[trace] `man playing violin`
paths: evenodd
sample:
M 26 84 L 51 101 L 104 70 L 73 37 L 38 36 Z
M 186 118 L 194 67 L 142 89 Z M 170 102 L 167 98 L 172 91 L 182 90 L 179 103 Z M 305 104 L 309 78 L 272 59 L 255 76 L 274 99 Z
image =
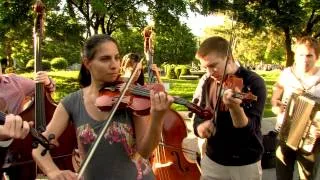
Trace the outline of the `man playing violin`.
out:
M 318 41 L 311 37 L 306 36 L 298 39 L 295 46 L 295 61 L 293 65 L 284 69 L 281 73 L 273 89 L 273 93 L 271 101 L 272 105 L 272 111 L 279 116 L 277 116 L 276 130 L 280 130 L 283 123 L 285 108 L 290 97 L 294 92 L 300 94 L 307 93 L 320 98 L 320 68 L 315 65 L 319 58 L 320 46 Z M 295 163 L 297 162 L 300 176 L 301 179 L 317 179 L 312 172 L 313 167 L 316 168 L 320 168 L 313 165 L 320 149 L 319 145 L 315 146 L 313 153 L 310 155 L 306 155 L 300 152 L 295 151 L 291 149 L 281 140 L 276 152 L 277 156 L 276 163 L 276 172 L 278 180 L 291 180 L 293 177 Z M 310 133 L 312 137 L 319 138 L 320 136 L 320 123 L 313 122 L 313 123 Z
M 150 115 L 142 116 L 135 115 L 129 108 L 117 109 L 108 126 L 92 157 L 84 171 L 83 177 L 77 177 L 77 174 L 68 170 L 59 169 L 48 152 L 45 156 L 40 155 L 43 147 L 39 145 L 39 147 L 32 152 L 34 158 L 43 172 L 51 179 L 75 179 L 82 178 L 90 180 L 93 179 L 155 179 L 149 163 L 148 159 L 159 142 L 163 123 L 163 117 L 173 101 L 172 97 L 168 96 L 163 92 L 157 92 L 151 91 L 150 96 L 151 104 Z M 81 160 L 85 160 L 90 152 L 91 147 L 106 123 L 106 117 L 112 112 L 108 111 L 100 111 L 96 105 L 96 100 L 99 96 L 99 92 L 106 84 L 111 84 L 118 81 L 120 70 L 120 57 L 118 43 L 114 39 L 107 35 L 93 35 L 86 42 L 83 49 L 82 65 L 80 70 L 79 79 L 82 89 L 70 94 L 59 103 L 52 118 L 43 135 L 54 134 L 57 141 L 59 137 L 66 128 L 70 120 L 72 120 L 76 129 L 79 152 Z
M 257 180 L 262 178 L 261 158 L 263 150 L 261 128 L 261 120 L 264 108 L 266 97 L 266 89 L 264 81 L 259 75 L 240 66 L 233 58 L 229 42 L 222 37 L 214 36 L 202 42 L 196 54 L 196 58 L 200 61 L 201 65 L 206 68 L 207 72 L 200 80 L 194 95 L 194 101 L 198 101 L 198 103 L 201 107 L 211 109 L 215 115 L 213 119 L 202 119 L 195 114 L 193 124 L 194 132 L 198 137 L 207 139 L 206 152 L 201 161 L 202 179 L 225 179 L 248 180 Z M 243 88 L 235 87 L 221 87 L 222 84 L 229 79 L 223 79 L 223 74 L 230 75 L 234 75 L 243 80 Z M 258 99 L 250 103 L 245 103 L 245 99 L 240 99 L 234 95 L 239 92 L 252 92 Z M 220 88 L 224 89 L 220 92 Z

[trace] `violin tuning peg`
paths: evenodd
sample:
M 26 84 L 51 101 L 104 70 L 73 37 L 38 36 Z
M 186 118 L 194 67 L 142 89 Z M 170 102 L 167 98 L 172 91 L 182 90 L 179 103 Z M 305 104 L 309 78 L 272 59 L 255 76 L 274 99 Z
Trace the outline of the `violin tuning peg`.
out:
M 36 142 L 32 142 L 32 148 L 34 149 L 38 147 L 38 143 Z
M 43 156 L 47 153 L 47 149 L 45 149 L 41 152 L 41 156 Z
M 54 139 L 55 139 L 55 135 L 53 134 L 49 134 L 48 139 L 49 142 Z

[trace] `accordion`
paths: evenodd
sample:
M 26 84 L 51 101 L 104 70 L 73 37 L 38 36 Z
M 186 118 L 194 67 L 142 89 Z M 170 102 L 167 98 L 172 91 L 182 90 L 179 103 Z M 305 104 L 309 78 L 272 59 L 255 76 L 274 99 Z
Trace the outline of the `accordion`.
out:
M 316 139 L 310 135 L 310 131 L 311 127 L 315 125 L 315 123 L 320 122 L 320 98 L 307 94 L 300 95 L 293 93 L 288 102 L 286 109 L 282 126 L 280 132 L 280 140 L 285 142 L 287 146 L 296 151 L 298 150 L 307 153 L 311 153 L 316 143 Z

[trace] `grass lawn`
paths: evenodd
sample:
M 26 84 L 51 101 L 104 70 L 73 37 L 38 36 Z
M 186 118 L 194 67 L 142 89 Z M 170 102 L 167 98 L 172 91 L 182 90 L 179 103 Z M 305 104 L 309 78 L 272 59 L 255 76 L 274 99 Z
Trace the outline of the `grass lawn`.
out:
M 57 102 L 65 96 L 71 92 L 78 90 L 79 86 L 77 81 L 78 71 L 60 71 L 56 72 L 50 72 L 49 74 L 55 81 L 57 85 L 56 91 L 53 97 Z M 198 82 L 198 80 L 187 80 L 169 79 L 163 78 L 163 83 L 169 83 L 169 94 L 174 96 L 178 96 L 185 99 L 191 101 L 194 92 Z M 258 74 L 262 76 L 265 81 L 267 88 L 268 92 L 268 96 L 266 102 L 264 113 L 264 117 L 271 117 L 275 115 L 271 111 L 271 107 L 270 100 L 272 92 L 272 87 L 279 74 L 280 71 L 257 71 Z M 172 104 L 172 108 L 178 111 L 185 111 L 188 109 L 181 105 Z M 27 73 L 22 75 L 31 78 L 32 77 L 32 73 Z

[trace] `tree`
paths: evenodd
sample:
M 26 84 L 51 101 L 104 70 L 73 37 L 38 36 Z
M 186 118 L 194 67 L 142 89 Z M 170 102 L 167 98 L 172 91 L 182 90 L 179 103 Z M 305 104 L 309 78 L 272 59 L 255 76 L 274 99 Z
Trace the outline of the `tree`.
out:
M 186 10 L 187 2 L 183 0 L 168 1 L 166 0 L 126 0 L 116 1 L 94 0 L 67 0 L 67 3 L 65 9 L 67 9 L 70 15 L 75 18 L 81 19 L 82 22 L 84 22 L 87 30 L 87 37 L 92 36 L 92 30 L 94 34 L 101 33 L 110 35 L 118 29 L 122 29 L 134 27 L 143 28 L 147 24 L 146 21 L 147 16 L 153 17 L 153 19 L 158 19 L 164 24 L 171 24 L 168 20 L 171 16 L 178 18 L 181 14 L 186 14 Z
M 171 38 L 170 43 L 179 42 L 178 48 L 187 49 L 193 45 L 188 43 L 186 48 L 182 48 L 183 40 L 177 40 L 184 37 L 178 34 L 179 30 L 171 30 L 178 28 L 187 35 L 191 34 L 189 30 L 181 26 L 179 20 L 179 16 L 186 14 L 187 1 L 181 0 L 170 1 L 164 0 L 126 0 L 116 1 L 94 0 L 45 0 L 46 12 L 45 37 L 42 44 L 44 58 L 49 59 L 56 57 L 63 57 L 67 59 L 69 64 L 78 61 L 80 54 L 80 47 L 86 38 L 97 33 L 112 34 L 116 31 L 116 36 L 120 37 L 123 52 L 130 51 L 141 51 L 143 39 L 134 32 L 144 28 L 147 24 L 146 19 L 151 18 L 155 23 L 156 30 L 159 35 L 168 36 L 165 38 Z M 33 58 L 32 35 L 33 21 L 32 2 L 25 0 L 5 0 L 0 9 L 0 40 L 8 43 L 2 43 L 0 47 L 0 54 L 8 54 L 5 56 L 16 58 L 19 66 L 24 66 L 27 60 Z M 180 55 L 184 52 L 177 50 L 177 57 L 181 59 L 189 59 Z M 130 35 L 135 41 L 124 38 L 123 35 Z M 169 58 L 163 57 L 159 57 L 159 62 Z M 191 43 L 192 35 L 186 42 Z M 191 57 L 189 52 L 183 53 L 189 57 Z M 169 48 L 175 49 L 172 44 Z M 173 54 L 167 53 L 172 58 Z M 160 47 L 161 52 L 165 50 Z M 12 23 L 7 23 L 8 19 Z M 195 50 L 190 50 L 191 54 Z M 171 32 L 166 34 L 165 31 Z M 177 34 L 178 37 L 174 38 Z
M 18 39 L 24 39 L 28 44 L 28 40 L 26 40 L 26 36 L 30 38 L 28 39 L 32 39 L 32 16 L 29 12 L 30 12 L 29 8 L 32 5 L 30 1 L 26 0 L 19 1 L 5 1 L 1 2 L 0 7 L 0 39 L 2 43 L 1 50 L 3 56 L 8 59 L 10 67 L 14 64 L 12 57 L 13 52 L 14 54 L 13 48 L 19 46 L 19 42 Z
M 155 37 L 153 42 L 154 46 L 154 63 L 159 64 L 159 65 L 165 62 L 175 64 L 187 64 L 191 62 L 194 58 L 196 50 L 196 42 L 195 38 L 188 27 L 184 24 L 178 24 L 171 27 L 169 31 L 156 25 L 154 32 L 154 37 Z M 114 31 L 113 35 L 118 41 L 120 46 L 120 50 L 122 55 L 132 52 L 139 53 L 140 55 L 144 55 L 144 40 L 142 34 L 142 30 L 137 28 L 131 28 L 131 29 L 120 31 Z
M 160 26 L 158 30 L 156 27 L 155 60 L 159 64 L 166 62 L 176 64 L 189 64 L 194 58 L 197 46 L 197 41 L 194 35 L 192 34 L 190 29 L 184 24 L 180 24 L 180 23 L 170 27 L 170 31 L 166 30 L 166 28 Z
M 7 0 L 0 3 L 0 41 L 2 42 L 0 48 L 0 55 L 9 59 L 9 66 L 15 64 L 20 68 L 24 68 L 27 61 L 33 57 L 33 39 L 32 34 L 33 30 L 35 13 L 33 11 L 33 1 L 27 0 Z M 63 54 L 64 57 L 72 59 L 79 59 L 79 52 L 83 30 L 76 20 L 72 19 L 64 14 L 60 10 L 58 5 L 60 1 L 52 0 L 45 0 L 45 10 L 46 14 L 45 19 L 45 31 L 42 46 L 45 58 L 54 58 L 57 54 L 59 55 Z M 76 54 L 76 58 L 74 58 L 74 54 Z
M 69 65 L 80 62 L 80 51 L 84 41 L 83 35 L 85 31 L 85 27 L 77 22 L 77 20 L 65 14 L 58 14 L 52 11 L 47 13 L 47 17 L 46 19 L 47 23 L 45 36 L 46 38 L 43 44 L 43 55 L 48 59 L 52 59 L 58 57 L 63 57 L 67 60 Z
M 144 41 L 141 31 L 142 33 L 142 30 L 138 28 L 130 28 L 132 29 L 119 30 L 115 31 L 112 36 L 116 38 L 119 43 L 120 49 L 121 54 L 126 55 L 124 54 L 131 53 L 137 53 L 143 56 L 144 47 Z
M 316 38 L 320 37 L 320 28 L 319 24 L 320 18 L 320 3 L 316 0 L 277 0 L 279 1 L 263 0 L 258 1 L 252 0 L 233 0 L 235 2 L 219 0 L 195 0 L 192 4 L 193 9 L 200 5 L 201 10 L 197 9 L 204 14 L 208 14 L 220 11 L 231 13 L 236 17 L 237 21 L 242 22 L 256 31 L 260 31 L 264 29 L 272 29 L 272 31 L 277 31 L 282 32 L 285 40 L 284 43 L 286 51 L 286 66 L 290 66 L 293 62 L 293 53 L 291 47 L 292 41 L 292 37 L 298 37 L 304 35 L 310 35 Z
M 225 16 L 225 24 L 213 27 L 208 27 L 203 31 L 205 31 L 205 35 L 202 39 L 212 36 L 219 36 L 223 37 L 228 40 L 232 37 L 231 41 L 233 45 L 232 47 L 232 51 L 235 58 L 245 65 L 254 65 L 260 63 L 269 63 L 267 64 L 275 63 L 279 64 L 282 59 L 283 54 L 284 56 L 283 48 L 278 46 L 278 43 L 283 41 L 278 34 L 275 34 L 270 31 L 265 30 L 260 32 L 256 32 L 251 28 L 240 22 L 235 23 L 227 16 Z

